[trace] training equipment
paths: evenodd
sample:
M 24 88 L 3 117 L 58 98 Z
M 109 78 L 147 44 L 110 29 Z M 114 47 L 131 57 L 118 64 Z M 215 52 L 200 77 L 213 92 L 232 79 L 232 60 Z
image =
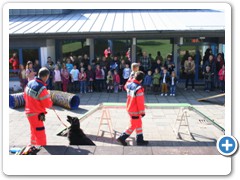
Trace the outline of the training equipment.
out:
M 24 95 L 23 94 L 25 93 L 21 92 L 23 93 L 10 94 L 9 97 L 9 107 L 13 109 L 16 108 L 21 107 L 25 105 Z
M 54 105 L 57 105 L 63 107 L 67 109 L 71 109 L 72 110 L 77 109 L 80 103 L 80 99 L 77 95 L 65 92 L 60 91 L 56 91 L 52 90 L 51 92 L 50 90 L 51 100 L 52 100 Z M 25 105 L 25 101 L 24 98 L 23 93 L 18 93 L 14 94 L 10 94 L 9 97 L 9 107 L 13 109 L 21 107 Z
M 52 90 L 54 91 L 50 91 L 51 98 L 53 102 L 54 105 L 57 105 L 63 107 L 67 109 L 72 109 L 70 110 L 78 109 L 79 103 L 80 105 L 80 100 L 79 96 L 78 96 L 74 94 L 69 93 L 60 91 L 56 91 Z
M 108 125 L 109 131 L 110 134 L 113 139 L 113 135 L 114 133 L 113 131 L 111 118 L 110 114 L 109 109 L 103 108 L 102 114 L 100 120 L 99 128 L 98 129 L 97 136 L 99 136 L 101 126 L 104 125 Z M 106 122 L 106 123 L 104 122 L 105 120 Z
M 208 102 L 216 104 L 225 105 L 225 103 L 222 104 L 218 102 L 212 102 L 211 100 L 213 99 L 220 98 L 225 96 L 225 93 L 220 94 L 216 95 L 203 98 L 197 99 L 199 102 Z

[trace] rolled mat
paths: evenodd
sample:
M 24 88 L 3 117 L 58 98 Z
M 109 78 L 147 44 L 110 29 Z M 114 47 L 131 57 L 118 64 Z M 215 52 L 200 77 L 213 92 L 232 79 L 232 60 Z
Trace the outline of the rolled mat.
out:
M 65 92 L 60 91 L 56 91 L 52 90 L 50 92 L 51 98 L 53 102 L 54 105 L 57 105 L 63 107 L 67 109 L 71 109 L 72 110 L 77 109 L 80 103 L 80 99 L 77 95 Z M 10 94 L 9 97 L 9 107 L 13 109 L 16 108 L 21 107 L 25 105 L 25 101 L 24 98 L 23 93 L 17 93 L 15 94 Z
M 23 92 L 20 93 L 12 94 L 9 95 L 9 107 L 13 109 L 19 107 L 21 107 L 25 105 L 25 101 L 24 99 Z
M 77 109 L 80 103 L 80 99 L 79 96 L 78 96 L 74 94 L 60 91 L 56 91 L 52 90 L 50 92 L 51 98 L 53 102 L 54 105 L 57 105 L 63 107 L 67 109 L 73 109 L 71 110 Z

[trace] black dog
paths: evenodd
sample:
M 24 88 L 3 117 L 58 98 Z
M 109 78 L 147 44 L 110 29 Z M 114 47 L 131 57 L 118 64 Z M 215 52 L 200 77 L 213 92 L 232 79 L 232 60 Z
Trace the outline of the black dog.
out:
M 84 133 L 80 127 L 80 123 L 78 118 L 76 117 L 67 116 L 67 121 L 71 124 L 68 134 L 68 138 L 71 146 L 72 145 L 91 145 L 95 146 L 95 145 Z

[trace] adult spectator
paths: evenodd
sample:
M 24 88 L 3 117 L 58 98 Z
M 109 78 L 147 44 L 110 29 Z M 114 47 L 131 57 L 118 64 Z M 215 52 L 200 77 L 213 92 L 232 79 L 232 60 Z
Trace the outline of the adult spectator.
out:
M 160 60 L 162 62 L 163 62 L 163 58 L 160 51 L 159 52 L 158 50 L 157 55 L 155 59 L 155 61 Z
M 181 61 L 181 72 L 184 73 L 184 64 L 187 59 L 188 61 L 188 58 L 190 55 L 188 50 L 186 50 L 184 55 Z M 183 75 L 183 77 L 184 77 L 184 76 Z
M 109 61 L 104 57 L 102 57 L 102 62 L 101 60 L 100 66 L 102 67 L 107 71 L 109 71 L 110 67 L 109 66 Z
M 218 53 L 216 61 L 216 71 L 217 75 L 216 73 L 215 85 L 218 89 L 220 84 L 219 78 L 219 74 L 218 76 L 220 69 L 221 71 L 223 64 L 224 66 L 224 62 L 222 53 Z
M 61 74 L 63 86 L 63 91 L 66 92 L 67 92 L 68 88 L 67 89 L 69 82 L 69 76 L 70 78 L 69 74 L 70 74 L 67 69 L 66 66 L 67 65 L 63 63 L 61 71 Z
M 128 48 L 128 51 L 126 53 L 126 59 L 129 61 L 131 61 L 131 48 Z
M 155 72 L 156 67 L 157 68 L 159 73 L 160 71 L 161 73 L 161 68 L 163 65 L 161 60 L 159 59 L 161 58 L 157 59 L 155 63 L 153 64 L 152 68 L 152 72 Z
M 41 69 L 41 65 L 39 64 L 39 60 L 37 58 L 34 62 L 33 68 L 36 73 L 38 74 L 39 70 Z
M 190 57 L 189 55 L 188 60 L 185 61 L 184 66 L 184 70 L 186 74 L 186 78 L 185 89 L 186 91 L 188 87 L 189 78 L 191 80 L 192 86 L 192 90 L 195 91 L 194 83 L 195 73 L 195 63 L 191 55 Z
M 87 54 L 85 54 L 81 62 L 83 62 L 83 66 L 85 70 L 86 70 L 89 64 L 90 64 L 90 60 Z
M 215 86 L 215 80 L 217 76 L 216 63 L 214 60 L 214 57 L 211 53 L 209 56 L 209 59 L 205 61 L 207 62 L 204 63 L 203 75 L 206 71 L 206 67 L 209 66 L 210 68 L 210 70 L 212 74 L 211 88 L 213 88 L 210 90 L 214 90 Z
M 110 69 L 112 73 L 113 74 L 114 74 L 114 70 L 118 70 L 117 71 L 119 70 L 120 62 L 121 61 L 119 61 L 117 56 L 114 56 L 113 60 L 110 62 Z
M 203 64 L 205 64 L 205 63 L 209 58 L 209 57 L 212 53 L 212 49 L 210 48 L 208 48 L 205 52 L 205 54 L 203 58 Z M 206 67 L 202 68 L 205 69 L 205 68 Z
M 26 86 L 28 81 L 27 80 L 26 75 L 26 71 L 23 65 L 21 63 L 19 66 L 19 71 L 18 75 L 20 82 L 20 87 L 21 85 L 23 92 L 25 88 L 25 86 Z
M 12 66 L 12 69 L 15 70 L 19 69 L 19 61 L 17 55 L 17 54 L 15 51 L 12 56 L 9 60 L 9 62 Z
M 49 77 L 47 83 L 47 89 L 52 90 L 53 88 L 53 84 L 52 86 L 53 80 L 53 76 L 54 70 L 55 68 L 54 63 L 51 58 L 50 55 L 47 59 L 47 62 L 45 66 L 49 71 L 50 72 Z
M 111 48 L 109 46 L 108 48 L 104 50 L 104 55 L 107 59 L 111 54 Z
M 151 61 L 147 55 L 147 53 L 145 52 L 143 52 L 143 56 L 141 57 L 140 58 L 140 62 L 143 67 L 144 72 L 146 75 L 146 73 L 151 67 Z
M 172 71 L 174 71 L 175 66 L 174 62 L 172 58 L 172 55 L 169 54 L 167 57 L 167 59 L 164 64 L 165 70 L 166 68 L 168 72 L 171 76 Z
M 155 62 L 153 57 L 152 56 L 151 52 L 150 54 L 149 52 L 148 56 L 150 60 L 151 64 L 151 65 Z

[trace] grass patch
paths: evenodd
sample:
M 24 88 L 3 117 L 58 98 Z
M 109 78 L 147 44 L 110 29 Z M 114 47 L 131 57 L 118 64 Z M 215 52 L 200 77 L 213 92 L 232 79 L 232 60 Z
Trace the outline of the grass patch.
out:
M 148 54 L 152 54 L 152 56 L 155 60 L 155 58 L 157 55 L 157 51 L 160 51 L 163 58 L 165 60 L 168 54 L 171 53 L 172 53 L 172 44 L 170 44 L 170 40 L 138 40 L 137 43 L 137 47 L 143 50 L 142 51 L 142 52 L 146 52 Z
M 166 59 L 167 55 L 172 52 L 172 44 L 170 44 L 170 40 L 166 40 L 164 39 L 162 40 L 137 40 L 137 51 L 142 50 L 142 52 L 147 52 L 147 54 L 152 54 L 152 56 L 155 60 L 156 54 L 157 56 L 157 51 L 161 51 L 161 53 L 164 59 Z M 82 43 L 79 41 L 75 42 L 73 42 L 65 44 L 62 46 L 62 50 L 63 54 L 68 54 L 72 52 L 76 56 L 80 55 L 88 49 L 87 47 L 82 47 Z M 113 45 L 115 54 L 116 53 L 125 54 L 128 48 L 127 43 L 126 45 L 126 40 L 113 40 Z M 103 56 L 103 52 L 104 50 L 107 46 L 107 40 L 101 39 L 99 39 L 95 41 L 95 52 L 96 56 Z

